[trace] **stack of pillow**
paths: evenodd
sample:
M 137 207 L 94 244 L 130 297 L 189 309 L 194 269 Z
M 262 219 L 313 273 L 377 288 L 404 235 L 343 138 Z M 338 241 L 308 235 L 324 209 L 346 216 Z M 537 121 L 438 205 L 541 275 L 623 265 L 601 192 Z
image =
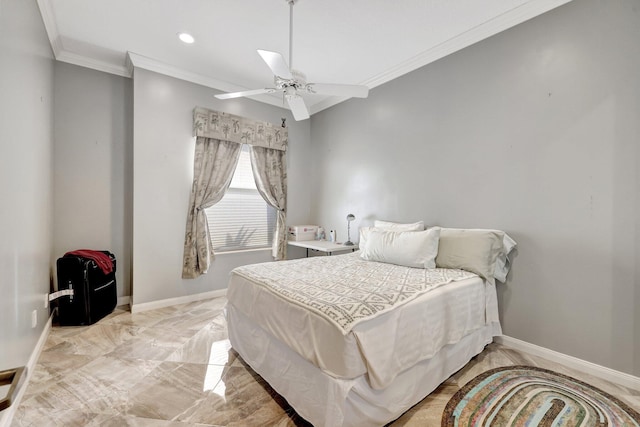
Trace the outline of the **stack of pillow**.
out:
M 461 229 L 434 227 L 425 229 L 423 221 L 406 224 L 376 220 L 373 227 L 361 227 L 360 232 L 360 255 L 362 259 L 417 268 L 444 268 L 461 269 L 472 272 L 492 283 L 496 279 L 504 283 L 510 267 L 509 255 L 516 246 L 516 242 L 503 231 L 484 229 Z

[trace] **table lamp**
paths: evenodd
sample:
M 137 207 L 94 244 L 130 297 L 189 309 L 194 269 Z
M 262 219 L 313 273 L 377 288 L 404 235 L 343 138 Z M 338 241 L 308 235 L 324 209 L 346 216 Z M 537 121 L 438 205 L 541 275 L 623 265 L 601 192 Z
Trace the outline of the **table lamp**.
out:
M 347 219 L 348 227 L 348 236 L 347 240 L 344 244 L 344 245 L 349 246 L 353 246 L 354 244 L 350 239 L 350 221 L 351 223 L 354 219 L 355 221 L 355 216 L 352 214 L 348 214 L 346 218 Z

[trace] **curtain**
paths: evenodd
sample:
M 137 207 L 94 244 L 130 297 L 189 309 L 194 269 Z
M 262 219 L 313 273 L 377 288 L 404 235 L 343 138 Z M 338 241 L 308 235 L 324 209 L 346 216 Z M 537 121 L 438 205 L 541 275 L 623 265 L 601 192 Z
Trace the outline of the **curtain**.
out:
M 206 273 L 213 258 L 215 257 L 211 243 L 206 216 L 204 210 L 221 200 L 229 186 L 239 159 L 242 145 L 234 142 L 202 137 L 197 137 L 196 142 L 194 161 L 194 176 L 189 204 L 186 227 L 184 249 L 182 278 L 188 279 L 195 278 Z
M 286 258 L 286 205 L 287 185 L 286 152 L 281 150 L 274 149 L 256 146 L 251 146 L 251 162 L 254 177 L 258 191 L 268 204 L 277 210 L 277 220 L 272 247 L 272 255 L 277 260 L 282 260 Z

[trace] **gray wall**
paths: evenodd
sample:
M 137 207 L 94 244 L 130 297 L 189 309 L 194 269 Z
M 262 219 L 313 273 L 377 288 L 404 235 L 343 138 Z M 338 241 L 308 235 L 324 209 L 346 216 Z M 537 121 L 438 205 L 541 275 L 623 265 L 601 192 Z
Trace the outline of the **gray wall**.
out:
M 71 250 L 84 248 L 109 250 L 115 253 L 117 261 L 116 279 L 119 297 L 130 295 L 132 216 L 132 187 L 133 113 L 132 80 L 64 63 L 57 62 L 55 66 L 54 181 L 54 219 L 53 256 L 57 258 Z
M 269 250 L 251 252 L 219 254 L 207 274 L 193 280 L 181 280 L 183 248 L 186 218 L 193 174 L 193 160 L 195 140 L 192 136 L 192 114 L 194 107 L 199 106 L 280 124 L 280 117 L 286 117 L 289 126 L 288 175 L 288 223 L 298 223 L 309 219 L 310 195 L 308 182 L 310 129 L 309 121 L 294 122 L 289 111 L 276 107 L 246 99 L 220 101 L 213 97 L 216 91 L 195 84 L 136 68 L 134 74 L 134 130 L 133 255 L 133 305 L 223 289 L 227 286 L 229 270 L 239 265 L 272 260 Z
M 579 0 L 568 4 L 373 90 L 367 100 L 352 100 L 313 116 L 311 124 L 314 187 L 312 204 L 313 222 L 346 234 L 346 213 L 356 214 L 355 227 L 371 224 L 374 218 L 403 221 L 423 220 L 431 225 L 498 228 L 507 231 L 520 245 L 508 283 L 498 287 L 504 334 L 634 375 L 640 375 L 640 309 L 638 261 L 640 252 L 639 168 L 640 78 L 640 3 L 636 0 Z
M 0 0 L 0 260 L 0 370 L 25 365 L 29 358 L 46 323 L 48 312 L 44 307 L 45 295 L 50 291 L 50 257 L 52 241 L 52 191 L 53 57 L 39 12 L 35 1 L 11 0 Z M 39 318 L 36 328 L 31 328 L 31 314 L 35 309 Z M 0 412 L 0 425 L 3 420 Z
M 111 247 L 119 258 L 119 295 L 129 295 L 131 243 L 136 264 L 135 304 L 226 288 L 228 270 L 237 265 L 271 259 L 267 251 L 219 255 L 208 275 L 193 281 L 180 280 L 184 224 L 192 171 L 191 110 L 197 105 L 275 122 L 286 116 L 290 125 L 289 176 L 289 224 L 314 223 L 338 230 L 340 240 L 344 240 L 347 212 L 357 215 L 355 227 L 370 224 L 374 218 L 468 227 L 493 227 L 507 230 L 521 245 L 509 283 L 499 286 L 502 322 L 507 335 L 640 376 L 640 309 L 640 271 L 639 161 L 640 73 L 640 5 L 637 0 L 574 2 L 373 90 L 369 99 L 348 101 L 297 124 L 285 110 L 247 100 L 218 101 L 207 88 L 137 69 L 135 82 L 63 64 L 54 63 L 35 1 L 0 0 L 0 264 L 0 369 L 25 364 L 48 317 L 42 301 L 49 288 L 51 262 L 64 251 L 82 246 Z M 91 204 L 78 196 L 82 181 L 91 181 L 105 199 L 87 195 Z M 39 322 L 35 330 L 30 327 L 31 310 L 38 311 Z M 91 217 L 108 226 L 95 228 Z

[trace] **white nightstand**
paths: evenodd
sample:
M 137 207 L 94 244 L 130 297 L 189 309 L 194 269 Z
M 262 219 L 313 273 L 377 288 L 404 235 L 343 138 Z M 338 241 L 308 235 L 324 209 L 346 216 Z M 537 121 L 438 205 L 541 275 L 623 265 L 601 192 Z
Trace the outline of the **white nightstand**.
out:
M 310 249 L 316 251 L 327 253 L 328 255 L 332 255 L 333 252 L 354 251 L 358 249 L 358 245 L 346 246 L 341 243 L 337 243 L 331 242 L 324 240 L 312 240 L 310 241 L 288 241 L 288 245 L 304 248 L 306 249 L 306 255 L 308 258 Z

